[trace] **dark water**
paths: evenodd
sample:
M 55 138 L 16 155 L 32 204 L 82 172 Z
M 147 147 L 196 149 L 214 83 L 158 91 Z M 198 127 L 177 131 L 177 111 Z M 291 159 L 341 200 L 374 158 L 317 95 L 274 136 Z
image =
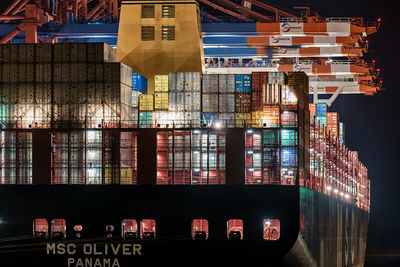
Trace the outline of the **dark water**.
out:
M 395 258 L 397 259 L 392 259 L 382 258 L 378 259 L 374 258 L 375 259 L 369 258 L 366 259 L 364 267 L 400 267 L 400 257 Z

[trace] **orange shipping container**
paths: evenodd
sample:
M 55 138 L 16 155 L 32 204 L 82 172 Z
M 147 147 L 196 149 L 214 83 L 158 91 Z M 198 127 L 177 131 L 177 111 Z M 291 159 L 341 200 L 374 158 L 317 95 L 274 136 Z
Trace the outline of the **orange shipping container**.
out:
M 327 115 L 327 125 L 333 125 L 337 126 L 339 121 L 338 113 L 334 112 L 328 112 Z
M 316 105 L 314 104 L 309 104 L 309 106 L 310 116 L 312 117 L 316 115 Z

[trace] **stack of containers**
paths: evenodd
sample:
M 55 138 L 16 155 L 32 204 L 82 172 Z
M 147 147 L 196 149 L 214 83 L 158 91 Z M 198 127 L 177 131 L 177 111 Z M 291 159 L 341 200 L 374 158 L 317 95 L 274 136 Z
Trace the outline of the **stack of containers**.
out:
M 152 118 L 153 122 L 153 125 L 157 127 L 166 126 L 166 124 L 170 125 L 169 120 L 170 115 L 168 112 L 168 85 L 169 87 L 168 80 L 168 75 L 155 75 L 155 84 L 154 89 L 155 87 L 154 100 L 154 110 Z
M 219 119 L 223 122 L 226 127 L 234 127 L 235 125 L 235 86 L 235 74 L 219 74 L 218 77 L 218 90 L 219 94 L 218 97 L 218 103 Z
M 200 127 L 201 115 L 201 74 L 197 72 L 185 72 L 184 75 L 184 121 L 186 126 L 191 127 Z
M 242 118 L 242 119 L 247 117 L 248 119 L 248 116 L 244 115 L 250 113 L 252 109 L 251 103 L 252 97 L 252 76 L 249 74 L 236 74 L 235 77 L 235 113 L 239 114 L 243 114 L 238 116 L 239 119 Z M 241 122 L 239 121 L 239 123 L 243 123 Z
M 312 121 L 314 116 L 316 116 L 316 104 L 309 104 L 310 120 Z
M 253 112 L 257 111 L 261 111 L 263 107 L 264 101 L 263 99 L 265 99 L 263 91 L 268 82 L 268 72 L 253 72 L 252 75 L 252 110 Z
M 134 110 L 134 114 L 138 114 L 139 104 L 139 99 L 141 94 L 146 94 L 147 92 L 147 79 L 143 76 L 138 73 L 133 73 L 132 76 L 132 106 Z M 133 117 L 138 117 L 138 115 L 137 115 Z
M 324 126 L 322 125 L 326 126 L 327 124 L 326 115 L 327 117 L 327 105 L 325 104 L 316 104 L 316 124 L 320 123 L 320 127 Z
M 341 144 L 345 144 L 345 127 L 343 122 L 339 122 L 339 140 Z
M 184 82 L 185 76 L 183 72 L 171 72 L 168 76 L 168 111 L 174 114 L 172 120 L 174 127 L 183 127 L 184 125 Z
M 219 88 L 218 90 L 219 83 L 219 79 L 218 74 L 204 74 L 202 81 L 202 123 L 208 127 L 212 126 L 218 119 L 218 114 L 219 109 L 218 102 L 219 97 L 218 96 Z
M 338 140 L 339 134 L 339 120 L 338 113 L 334 112 L 327 112 L 327 131 L 331 133 L 329 134 L 336 140 Z
M 139 106 L 139 126 L 143 128 L 150 128 L 152 123 L 152 115 L 154 108 L 154 96 L 151 94 L 142 94 L 140 95 Z

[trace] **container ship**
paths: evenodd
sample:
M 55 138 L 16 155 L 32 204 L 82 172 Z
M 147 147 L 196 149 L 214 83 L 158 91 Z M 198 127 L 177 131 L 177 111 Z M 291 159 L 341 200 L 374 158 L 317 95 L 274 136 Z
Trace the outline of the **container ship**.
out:
M 323 18 L 307 9 L 300 18 L 255 0 L 242 2 L 224 1 L 101 1 L 93 7 L 84 1 L 16 1 L 1 15 L 2 29 L 20 25 L 1 38 L 0 53 L 0 258 L 6 266 L 157 266 L 162 261 L 178 266 L 231 265 L 277 266 L 364 266 L 370 207 L 370 184 L 366 168 L 358 158 L 358 153 L 345 147 L 345 128 L 337 112 L 329 112 L 329 107 L 339 94 L 375 94 L 381 87 L 374 64 L 361 59 L 369 44 L 366 38 L 377 30 L 379 22 L 367 23 L 360 18 Z M 59 23 L 65 23 L 65 29 L 117 26 L 117 38 L 112 34 L 60 34 Z M 259 8 L 275 12 L 273 17 L 265 15 Z M 217 13 L 207 12 L 205 6 L 213 7 Z M 320 94 L 332 95 L 329 99 L 319 99 Z M 231 16 L 229 23 L 221 12 Z M 110 45 L 101 42 L 107 37 Z

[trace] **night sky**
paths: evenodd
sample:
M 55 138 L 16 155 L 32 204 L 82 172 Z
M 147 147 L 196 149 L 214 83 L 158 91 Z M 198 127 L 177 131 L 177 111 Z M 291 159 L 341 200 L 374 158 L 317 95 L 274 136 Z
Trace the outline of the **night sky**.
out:
M 375 1 L 369 0 L 334 0 L 330 1 L 312 0 L 265 0 L 263 1 L 291 12 L 290 6 L 309 6 L 322 16 L 343 17 L 362 17 L 372 19 L 382 18 L 381 27 L 378 32 L 369 37 L 370 43 L 370 52 L 366 55 L 366 59 L 376 59 L 377 68 L 381 69 L 381 77 L 384 82 L 384 90 L 374 96 L 352 95 L 345 95 L 338 98 L 330 110 L 339 112 L 341 121 L 345 122 L 346 132 L 346 144 L 350 149 L 359 151 L 359 157 L 368 169 L 368 175 L 371 181 L 371 210 L 368 249 L 400 248 L 400 214 L 398 205 L 400 205 L 400 135 L 399 118 L 400 90 L 396 83 L 400 80 L 399 61 L 399 32 L 400 22 L 394 19 L 400 17 L 392 1 L 386 0 Z M 0 4 L 0 10 L 4 9 L 11 0 L 2 0 Z

